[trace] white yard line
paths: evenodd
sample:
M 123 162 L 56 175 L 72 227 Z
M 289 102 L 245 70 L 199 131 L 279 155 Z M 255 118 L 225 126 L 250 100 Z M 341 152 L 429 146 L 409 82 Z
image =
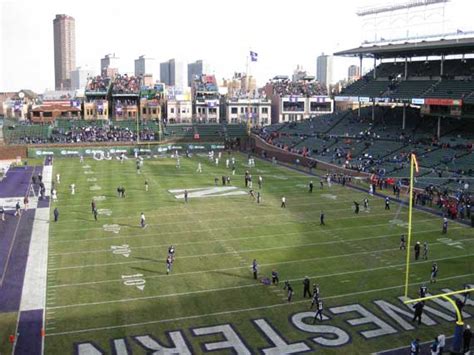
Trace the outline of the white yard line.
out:
M 280 307 L 285 307 L 297 304 L 308 303 L 308 300 L 302 300 L 289 303 L 287 302 L 264 306 L 249 308 L 218 312 L 172 318 L 135 323 L 125 324 L 110 326 L 73 330 L 46 334 L 47 337 L 52 336 L 57 336 L 101 331 L 122 328 L 127 328 L 147 325 L 181 321 L 211 317 L 221 316 L 246 312 L 253 312 L 253 311 L 269 309 Z M 374 293 L 403 288 L 406 285 L 398 285 L 389 287 L 375 289 L 356 292 L 325 297 L 325 300 L 331 299 L 335 299 L 353 296 Z M 447 281 L 472 276 L 472 274 L 467 274 L 438 279 L 438 281 Z M 417 282 L 408 284 L 411 286 L 420 284 Z
M 133 261 L 111 263 L 97 264 L 81 265 L 52 268 L 48 269 L 52 271 L 75 269 L 81 269 L 95 267 L 99 267 L 119 265 L 124 265 L 140 263 L 149 263 L 149 260 L 137 260 Z M 337 255 L 330 256 L 324 257 L 318 257 L 307 259 L 300 259 L 301 262 L 305 261 L 323 259 L 328 259 L 340 257 L 345 256 L 351 256 L 367 254 L 371 254 L 383 252 L 388 251 L 399 250 L 399 248 L 388 248 L 390 249 L 376 250 L 366 251 L 358 253 Z M 183 256 L 179 258 L 182 259 L 196 258 L 217 256 L 233 254 L 235 252 L 230 252 L 202 254 Z M 282 247 L 250 249 L 238 251 L 241 253 L 250 253 L 262 251 L 275 250 L 290 249 L 294 246 L 284 246 Z M 456 240 L 459 242 L 474 242 L 474 238 L 467 238 L 465 239 Z M 430 244 L 431 246 L 436 245 L 446 244 L 442 242 L 435 242 Z M 287 262 L 276 263 L 279 265 L 288 263 L 299 262 L 297 261 L 291 261 Z M 154 260 L 153 263 L 157 263 Z
M 283 212 L 270 214 L 258 215 L 247 215 L 239 217 L 235 216 L 227 217 L 218 217 L 214 216 L 211 218 L 199 220 L 204 223 L 208 222 L 211 223 L 227 221 L 231 222 L 235 222 L 237 218 L 244 219 L 245 224 L 250 219 L 256 219 L 259 223 L 255 225 L 259 227 L 265 218 L 279 218 L 283 217 L 287 218 L 294 217 L 291 210 L 289 210 L 289 214 L 283 214 Z M 325 210 L 326 220 L 325 218 L 326 224 L 341 220 L 354 219 L 361 219 L 361 220 L 384 216 L 393 219 L 393 215 L 389 212 L 365 214 L 352 214 L 351 216 L 347 216 L 336 218 L 330 218 L 330 212 L 351 211 L 351 207 L 348 207 L 343 209 Z M 149 227 L 154 226 L 158 227 L 166 226 L 196 224 L 196 221 L 188 220 L 184 220 L 186 221 L 158 223 L 159 224 L 148 223 Z M 103 230 L 103 227 L 91 227 L 89 228 L 81 228 L 61 229 L 60 234 L 74 233 L 74 232 L 98 230 Z M 127 225 L 119 224 L 123 228 L 141 229 L 139 225 L 139 218 L 133 218 L 137 221 L 136 225 Z M 302 222 L 295 220 L 287 224 L 305 224 L 316 223 L 316 218 L 315 220 Z M 298 215 L 305 214 L 310 214 L 314 215 L 314 212 L 304 212 L 298 211 Z M 109 223 L 115 223 L 115 220 L 108 218 L 103 218 Z M 118 223 L 124 219 L 117 218 Z M 241 225 L 236 228 L 241 228 L 245 226 Z M 319 217 L 319 213 L 315 217 Z M 433 217 L 433 223 L 435 220 Z
M 274 238 L 279 236 L 302 235 L 312 233 L 316 234 L 320 232 L 325 232 L 331 234 L 331 230 L 327 230 L 318 229 L 316 230 L 297 232 L 284 233 L 268 234 L 249 237 L 225 239 L 212 239 L 193 242 L 175 243 L 171 243 L 175 246 L 181 246 L 201 244 L 212 244 L 218 242 L 229 242 L 245 240 L 257 239 Z M 342 239 L 322 242 L 312 243 L 309 245 L 320 245 L 338 243 L 342 243 L 357 242 L 367 240 L 378 239 L 393 236 L 399 236 L 403 233 L 396 233 L 363 238 L 340 240 Z M 109 249 L 88 250 L 69 252 L 50 254 L 51 257 L 56 256 L 74 255 L 81 254 L 110 253 L 112 249 L 108 248 Z M 130 247 L 130 250 L 135 250 L 155 248 L 168 247 L 170 243 L 163 243 L 165 244 L 154 244 L 134 247 Z M 435 229 L 425 230 L 413 232 L 412 234 L 421 234 L 439 231 L 439 228 Z M 454 227 L 450 229 L 458 229 L 461 227 Z M 50 262 L 51 266 L 57 262 Z
M 211 273 L 242 269 L 250 269 L 248 265 L 243 267 L 237 267 L 207 270 L 193 271 L 191 272 L 175 273 L 168 275 L 163 274 L 161 275 L 155 275 L 147 276 L 146 280 L 158 278 L 170 278 L 206 273 Z M 407 266 L 404 262 L 403 264 L 396 264 L 373 268 L 344 272 L 334 273 L 330 274 L 309 276 L 311 278 L 319 278 L 344 275 L 363 272 L 402 267 Z M 85 282 L 80 283 L 62 284 L 51 286 L 48 288 L 55 288 L 72 287 L 90 285 L 117 282 L 123 283 L 123 279 L 114 279 L 112 280 L 108 280 Z M 420 264 L 431 263 L 434 261 L 443 261 L 463 258 L 465 257 L 474 256 L 474 254 L 468 254 L 428 260 L 417 262 L 416 265 Z M 294 281 L 303 280 L 304 278 L 290 279 L 289 281 Z M 261 264 L 261 266 L 266 266 L 270 264 Z M 254 286 L 258 286 L 258 284 L 254 284 Z

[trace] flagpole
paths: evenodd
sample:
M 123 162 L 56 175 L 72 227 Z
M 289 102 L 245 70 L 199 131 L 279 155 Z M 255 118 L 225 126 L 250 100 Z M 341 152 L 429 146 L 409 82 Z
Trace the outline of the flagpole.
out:
M 247 132 L 250 137 L 251 128 L 250 115 L 250 93 L 249 89 L 250 85 L 249 71 L 250 73 L 249 66 L 250 66 L 249 62 L 251 51 L 252 50 L 249 50 L 249 54 L 247 55 L 246 72 L 246 77 L 247 85 L 246 83 L 248 105 L 247 106 Z
M 407 297 L 408 295 L 409 272 L 410 258 L 411 241 L 412 221 L 413 194 L 414 176 L 414 155 L 413 152 L 410 156 L 410 177 L 409 196 L 409 200 L 408 223 L 408 229 L 407 246 L 406 267 L 405 288 L 405 292 L 404 296 Z

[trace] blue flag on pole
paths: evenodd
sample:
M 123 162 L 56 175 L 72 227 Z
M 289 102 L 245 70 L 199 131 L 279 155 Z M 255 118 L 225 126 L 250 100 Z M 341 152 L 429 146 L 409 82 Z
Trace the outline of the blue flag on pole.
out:
M 258 53 L 251 51 L 250 52 L 250 57 L 252 62 L 256 62 L 258 59 Z

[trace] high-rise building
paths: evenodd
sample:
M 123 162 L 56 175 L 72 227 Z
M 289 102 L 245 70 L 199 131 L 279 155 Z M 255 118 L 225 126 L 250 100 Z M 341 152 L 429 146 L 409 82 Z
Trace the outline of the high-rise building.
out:
M 187 67 L 184 62 L 178 61 L 174 59 L 170 59 L 170 60 L 166 62 L 160 63 L 160 81 L 164 83 L 169 86 L 173 86 L 180 90 L 184 90 L 187 86 Z
M 359 79 L 360 77 L 360 70 L 359 66 L 355 65 L 350 65 L 348 68 L 348 80 L 350 81 L 354 81 Z
M 152 66 L 153 64 L 154 59 L 143 56 L 145 55 L 140 55 L 138 59 L 135 60 L 135 76 L 143 75 L 148 74 L 153 74 Z
M 73 17 L 59 13 L 53 21 L 54 37 L 54 53 L 55 75 L 55 86 L 56 90 L 65 90 L 71 88 L 71 71 L 75 69 L 76 65 L 75 31 L 75 21 Z
M 322 84 L 327 86 L 327 85 L 331 84 L 332 80 L 332 56 L 323 54 L 322 52 L 321 56 L 317 56 L 316 71 L 316 79 Z
M 101 75 L 105 77 L 113 77 L 118 73 L 119 63 L 119 58 L 115 56 L 115 52 L 114 54 L 109 54 L 105 55 L 105 57 L 101 59 L 100 64 Z
M 207 62 L 202 60 L 198 60 L 196 61 L 188 64 L 187 68 L 188 70 L 188 86 L 191 86 L 193 80 L 197 77 L 199 77 L 204 74 L 212 74 L 210 64 Z
M 88 78 L 95 76 L 95 72 L 89 68 L 85 68 L 77 67 L 75 70 L 71 71 L 71 89 L 74 90 L 84 89 L 86 87 Z

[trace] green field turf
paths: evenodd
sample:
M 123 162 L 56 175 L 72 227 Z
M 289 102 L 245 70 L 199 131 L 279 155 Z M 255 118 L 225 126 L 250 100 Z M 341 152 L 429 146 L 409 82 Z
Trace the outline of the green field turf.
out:
M 259 206 L 249 195 L 191 198 L 187 205 L 167 190 L 214 186 L 214 178 L 231 174 L 223 162 L 217 167 L 204 157 L 181 158 L 181 169 L 175 168 L 175 159 L 163 158 L 145 160 L 141 175 L 137 175 L 133 158 L 125 162 L 86 160 L 82 166 L 77 159 L 55 159 L 54 174 L 61 173 L 61 183 L 58 188 L 58 201 L 52 205 L 60 210 L 60 222 L 51 224 L 49 251 L 45 354 L 72 354 L 77 344 L 90 342 L 107 353 L 112 353 L 112 340 L 135 354 L 147 353 L 140 340 L 153 344 L 153 339 L 166 346 L 173 345 L 167 332 L 180 330 L 192 354 L 205 352 L 205 344 L 226 340 L 222 334 L 200 335 L 196 328 L 230 324 L 252 353 L 274 346 L 256 325 L 263 319 L 289 343 L 295 343 L 319 353 L 363 354 L 406 345 L 416 336 L 426 342 L 441 332 L 452 336 L 454 323 L 432 316 L 436 326 L 421 325 L 407 331 L 380 309 L 373 301 L 384 300 L 403 309 L 409 309 L 396 298 L 403 295 L 405 252 L 399 250 L 400 235 L 406 232 L 407 210 L 393 202 L 390 211 L 385 211 L 383 198 L 370 197 L 370 212 L 364 212 L 362 201 L 368 194 L 338 185 L 319 189 L 319 179 L 258 160 L 254 169 L 244 167 L 246 156 L 236 153 L 237 170 L 231 184 L 245 190 L 243 174 L 246 169 L 250 170 L 257 191 L 257 175 L 263 175 L 262 202 Z M 447 236 L 441 234 L 441 218 L 418 210 L 414 213 L 413 240 L 427 241 L 430 247 L 429 258 L 412 264 L 409 295 L 414 298 L 421 283 L 428 281 L 432 261 L 439 261 L 439 281 L 429 290 L 436 294 L 444 288 L 459 289 L 467 282 L 474 283 L 474 229 L 452 222 Z M 310 300 L 302 297 L 302 279 L 306 276 L 320 284 L 325 314 L 331 318 L 315 324 L 338 327 L 350 335 L 347 343 L 339 347 L 321 346 L 321 339 L 335 339 L 334 334 L 297 329 L 291 322 L 292 315 L 309 311 Z M 360 332 L 378 329 L 376 324 L 351 325 L 349 320 L 363 317 L 357 312 L 334 314 L 328 308 L 359 304 L 388 324 L 391 334 L 367 339 Z M 254 280 L 250 266 L 254 257 L 260 265 L 259 277 L 269 277 L 273 268 L 280 273 L 279 286 L 266 286 Z M 172 243 L 176 248 L 176 260 L 171 274 L 167 276 L 165 261 L 168 248 Z M 94 196 L 105 196 L 105 200 L 96 202 L 100 213 L 96 223 L 91 212 L 90 202 Z M 292 303 L 287 303 L 283 280 L 290 280 L 295 292 Z M 116 189 L 120 184 L 126 188 L 126 199 L 117 198 Z M 145 213 L 148 226 L 143 230 L 139 225 L 141 212 Z M 361 203 L 361 212 L 357 216 L 352 209 L 354 199 Z M 326 213 L 326 226 L 318 225 L 321 209 Z M 311 178 L 315 184 L 314 192 L 309 194 L 306 186 Z M 429 305 L 453 317 L 451 312 L 431 302 Z M 287 209 L 280 208 L 281 196 L 287 197 Z M 71 183 L 76 184 L 76 193 L 73 197 L 68 190 Z M 204 172 L 196 174 L 197 162 L 202 162 Z M 128 244 L 129 250 L 123 250 L 111 248 Z M 313 320 L 304 315 L 304 321 L 311 325 Z M 104 231 L 104 225 L 120 231 Z M 144 188 L 145 178 L 149 183 L 149 193 Z M 473 313 L 474 308 L 468 305 L 465 311 Z M 100 190 L 89 190 L 95 184 Z M 231 350 L 218 350 L 224 355 Z

